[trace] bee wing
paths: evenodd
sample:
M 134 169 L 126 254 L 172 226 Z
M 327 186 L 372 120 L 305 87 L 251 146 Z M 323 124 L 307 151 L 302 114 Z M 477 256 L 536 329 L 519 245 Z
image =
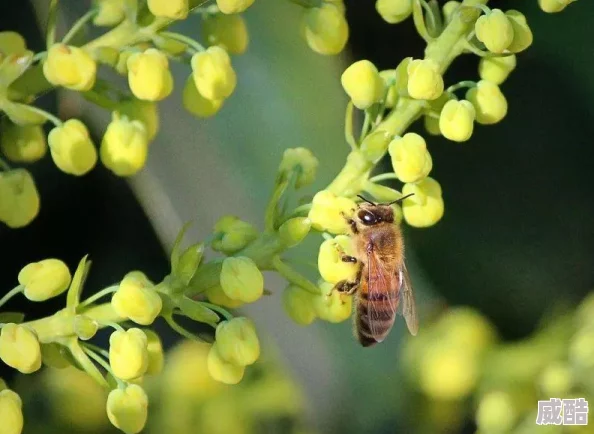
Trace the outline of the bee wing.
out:
M 377 342 L 381 342 L 391 327 L 397 311 L 398 303 L 397 290 L 398 292 L 398 280 L 395 274 L 387 269 L 374 251 L 368 252 L 368 300 L 371 302 L 368 304 L 369 326 L 372 335 Z M 387 331 L 384 329 L 387 321 L 392 321 Z
M 400 280 L 401 282 L 400 299 L 402 306 L 402 313 L 405 319 L 408 329 L 413 336 L 417 335 L 418 327 L 418 318 L 416 310 L 416 305 L 411 283 L 409 274 L 404 263 L 400 271 Z

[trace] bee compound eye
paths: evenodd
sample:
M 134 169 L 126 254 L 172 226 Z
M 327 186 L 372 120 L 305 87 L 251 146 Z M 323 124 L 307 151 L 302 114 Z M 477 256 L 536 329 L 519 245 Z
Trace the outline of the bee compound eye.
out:
M 367 225 L 371 225 L 377 222 L 377 220 L 376 216 L 372 213 L 366 210 L 363 210 L 358 213 L 358 216 L 362 223 Z

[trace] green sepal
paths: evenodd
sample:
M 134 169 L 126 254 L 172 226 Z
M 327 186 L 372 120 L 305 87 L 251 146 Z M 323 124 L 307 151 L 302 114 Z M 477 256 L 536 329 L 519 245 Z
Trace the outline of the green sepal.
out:
M 196 243 L 185 250 L 178 259 L 177 267 L 173 269 L 174 276 L 182 282 L 184 286 L 188 285 L 195 273 L 202 260 L 204 252 L 204 243 Z
M 84 282 L 88 274 L 91 265 L 91 261 L 87 262 L 88 255 L 85 255 L 80 261 L 72 279 L 72 281 L 67 293 L 67 302 L 66 306 L 73 311 L 78 305 L 80 301 L 80 295 L 84 286 Z
M 173 245 L 170 258 L 171 265 L 171 269 L 172 273 L 179 267 L 180 253 L 181 243 L 186 232 L 190 226 L 191 226 L 192 222 L 186 222 L 183 226 L 176 238 Z
M 25 313 L 15 312 L 3 312 L 1 313 L 0 314 L 0 323 L 10 323 L 19 324 L 23 322 L 25 317 Z
M 176 300 L 176 301 L 179 308 L 184 315 L 193 320 L 215 326 L 219 321 L 219 316 L 212 310 L 202 304 L 201 302 L 195 301 L 185 296 L 183 296 Z
M 8 118 L 15 124 L 20 126 L 33 125 L 41 125 L 47 121 L 46 117 L 32 110 L 28 105 L 17 103 L 7 100 L 0 100 L 0 110 L 5 112 Z

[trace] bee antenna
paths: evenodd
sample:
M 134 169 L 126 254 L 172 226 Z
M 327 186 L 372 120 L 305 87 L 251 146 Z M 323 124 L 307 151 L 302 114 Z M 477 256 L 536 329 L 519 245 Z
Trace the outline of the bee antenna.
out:
M 368 203 L 374 206 L 376 206 L 376 204 L 367 199 L 361 195 L 357 195 L 357 197 L 358 197 L 363 200 L 363 201 Z
M 386 205 L 392 205 L 392 204 L 400 202 L 409 197 L 414 195 L 414 193 L 411 193 L 409 194 L 391 202 Z

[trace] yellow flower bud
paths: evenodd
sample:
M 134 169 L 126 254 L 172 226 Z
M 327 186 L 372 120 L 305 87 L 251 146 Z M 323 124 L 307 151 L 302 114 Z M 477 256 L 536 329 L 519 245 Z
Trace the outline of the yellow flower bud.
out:
M 384 20 L 389 23 L 392 24 L 400 23 L 410 16 L 412 12 L 412 0 L 377 0 L 375 6 L 377 11 Z
M 444 4 L 442 9 L 444 17 L 446 24 L 450 22 L 453 18 L 453 14 L 457 11 L 461 4 L 459 1 L 449 1 Z
M 467 307 L 454 307 L 449 309 L 445 315 L 440 318 L 435 328 L 438 330 L 439 334 L 442 338 L 459 345 L 464 346 L 473 353 L 480 354 L 493 345 L 497 339 L 497 335 L 494 326 L 483 316 L 475 310 Z
M 315 310 L 317 314 L 322 320 L 334 323 L 342 322 L 349 318 L 352 312 L 352 296 L 342 294 L 338 291 L 332 290 L 334 285 L 324 281 L 320 286 L 322 294 L 316 297 L 314 304 Z
M 207 289 L 205 292 L 207 299 L 212 303 L 220 306 L 225 307 L 232 309 L 236 308 L 242 305 L 243 303 L 242 301 L 229 298 L 223 291 L 220 285 L 216 285 Z
M 0 137 L 0 148 L 5 156 L 12 161 L 29 163 L 34 162 L 40 159 L 46 154 L 47 146 L 44 132 L 41 126 L 33 125 L 19 126 L 9 122 L 5 122 L 2 127 L 2 133 Z
M 39 342 L 36 335 L 29 329 L 25 326 L 19 325 L 13 323 L 3 324 L 0 334 L 0 358 L 3 362 L 22 373 L 27 374 L 37 371 L 41 366 L 41 351 Z
M 193 78 L 198 92 L 204 97 L 211 100 L 219 100 L 227 98 L 232 94 L 236 86 L 237 78 L 231 64 L 231 60 L 227 52 L 222 48 L 218 46 L 208 48 L 205 52 L 201 52 L 194 54 L 191 60 L 191 64 L 193 72 Z
M 478 82 L 476 87 L 469 89 L 466 94 L 466 98 L 474 107 L 476 111 L 476 121 L 481 124 L 494 124 L 502 120 L 507 113 L 508 105 L 505 97 L 497 85 L 486 80 L 482 80 Z
M 393 70 L 386 70 L 380 71 L 380 77 L 384 80 L 384 84 L 388 90 L 387 95 L 385 101 L 385 108 L 391 108 L 395 107 L 398 97 L 398 88 L 396 84 L 397 77 L 396 74 L 396 70 L 392 69 Z
M 543 11 L 547 13 L 555 13 L 560 12 L 565 9 L 568 5 L 572 3 L 577 0 L 538 0 L 538 4 Z
M 142 122 L 135 120 L 130 120 L 126 117 L 121 117 L 115 111 L 112 116 L 112 120 L 107 128 L 102 141 L 100 149 L 100 157 L 103 164 L 114 173 L 119 176 L 131 176 L 135 174 L 144 167 L 147 158 L 148 150 L 148 138 L 146 128 Z
M 503 53 L 510 45 L 514 38 L 514 33 L 511 22 L 506 15 L 499 9 L 493 9 L 489 14 L 480 16 L 475 23 L 475 30 L 477 39 L 485 44 L 486 48 L 493 53 Z
M 318 257 L 318 267 L 321 277 L 328 282 L 334 284 L 344 280 L 351 281 L 355 279 L 359 268 L 358 264 L 350 262 L 346 262 L 342 260 L 342 256 L 353 256 L 355 252 L 355 248 L 351 237 L 344 235 L 339 235 L 332 239 L 326 240 L 320 245 Z
M 146 372 L 146 374 L 153 375 L 160 373 L 163 369 L 164 361 L 164 357 L 162 344 L 159 335 L 150 329 L 143 330 L 147 337 L 148 365 Z
M 511 53 L 518 53 L 528 48 L 533 43 L 533 35 L 525 17 L 522 13 L 516 10 L 510 10 L 505 13 L 512 25 L 514 35 L 513 40 L 508 49 Z
M 122 431 L 127 434 L 135 434 L 141 432 L 146 423 L 148 412 L 148 398 L 144 390 L 138 385 L 132 384 L 123 389 L 115 389 L 110 392 L 108 396 L 106 405 L 108 418 L 113 425 Z
M 581 370 L 591 370 L 594 366 L 594 329 L 587 328 L 580 331 L 574 336 L 572 337 L 569 348 L 569 360 L 571 361 L 572 365 Z
M 479 429 L 484 432 L 503 433 L 510 432 L 515 424 L 518 415 L 516 411 L 516 406 L 507 392 L 496 391 L 487 394 L 481 398 L 476 415 L 476 422 Z
M 216 0 L 217 5 L 220 11 L 224 14 L 235 14 L 240 13 L 244 11 L 254 3 L 254 0 Z
M 441 133 L 439 123 L 439 118 L 436 118 L 432 116 L 426 115 L 424 115 L 423 120 L 425 129 L 430 135 L 437 136 L 441 135 Z
M 232 364 L 223 359 L 219 353 L 216 342 L 210 349 L 207 359 L 207 368 L 210 375 L 214 380 L 227 384 L 236 384 L 240 382 L 243 377 L 245 369 L 245 366 Z
M 361 144 L 360 150 L 365 156 L 368 161 L 375 164 L 379 162 L 387 150 L 392 137 L 391 134 L 383 130 L 376 130 L 370 134 L 367 135 Z
M 136 120 L 142 122 L 146 129 L 148 142 L 151 142 L 157 134 L 159 127 L 159 117 L 156 104 L 152 102 L 139 100 L 133 98 L 120 103 L 113 110 L 127 117 L 132 120 Z
M 351 217 L 357 207 L 356 203 L 350 199 L 343 197 L 336 197 L 333 193 L 328 190 L 322 190 L 315 195 L 312 201 L 312 206 L 308 216 L 312 223 L 312 227 L 320 231 L 327 231 L 333 234 L 347 233 L 350 229 L 346 219 Z
M 220 276 L 220 284 L 223 291 L 229 298 L 239 300 L 246 303 L 250 303 L 256 301 L 263 295 L 264 285 L 264 279 L 262 274 L 252 259 L 245 257 L 229 257 L 224 259 Z
M 204 17 L 202 27 L 203 38 L 207 41 L 209 46 L 213 46 L 217 45 L 222 47 L 228 52 L 232 54 L 241 54 L 246 51 L 249 41 L 249 37 L 247 27 L 244 18 L 240 15 L 231 15 L 218 14 L 214 15 L 208 15 Z
M 0 220 L 11 228 L 20 228 L 29 224 L 37 215 L 39 211 L 40 201 L 38 192 L 31 174 L 25 169 L 15 169 L 5 172 L 0 172 Z
M 212 116 L 218 112 L 223 105 L 224 99 L 216 100 L 210 100 L 201 95 L 197 89 L 193 77 L 189 76 L 186 81 L 183 91 L 183 95 L 182 100 L 184 108 L 193 115 L 200 118 L 204 118 Z
M 19 434 L 22 432 L 23 426 L 22 402 L 18 394 L 8 388 L 4 390 L 0 391 L 0 419 L 2 426 L 0 429 L 3 434 Z
M 279 166 L 279 172 L 290 172 L 297 169 L 297 176 L 295 186 L 298 189 L 304 186 L 310 185 L 314 181 L 319 163 L 317 159 L 309 149 L 301 147 L 297 148 L 292 148 L 285 150 L 282 160 Z
M 141 53 L 134 53 L 129 56 L 127 60 L 128 78 L 129 86 L 133 94 L 138 98 L 142 100 L 153 101 L 159 101 L 169 96 L 173 89 L 173 80 L 166 55 L 154 48 L 150 48 Z
M 47 57 L 43 64 L 43 72 L 47 80 L 52 84 L 56 86 L 62 86 L 72 90 L 81 91 L 89 91 L 95 84 L 97 64 L 87 52 L 80 48 L 59 43 L 55 43 L 48 51 Z
M 341 77 L 341 82 L 345 91 L 349 96 L 356 107 L 362 110 L 366 109 L 375 103 L 379 102 L 383 98 L 385 90 L 385 84 L 376 67 L 369 60 L 362 60 L 354 63 L 347 68 L 343 73 Z
M 446 103 L 441 112 L 439 122 L 439 128 L 444 137 L 452 141 L 461 142 L 468 140 L 472 135 L 476 113 L 472 104 L 465 100 L 459 101 L 455 100 L 451 100 Z
M 439 65 L 434 61 L 430 59 L 417 59 L 411 61 L 408 65 L 407 69 L 408 77 L 408 92 L 411 98 L 423 100 L 433 100 L 438 98 L 443 92 L 444 88 L 444 84 L 442 76 L 439 70 Z
M 222 359 L 232 364 L 240 366 L 245 366 L 253 364 L 258 358 L 260 354 L 260 345 L 253 322 L 247 318 L 243 317 L 239 317 L 229 320 L 220 322 L 216 329 L 216 342 L 218 353 Z
M 426 177 L 432 171 L 432 159 L 427 149 L 426 143 L 422 136 L 415 133 L 406 133 L 403 137 L 399 137 L 393 140 L 389 145 L 389 152 L 394 171 L 399 180 L 406 183 L 416 182 Z
M 85 125 L 80 121 L 76 119 L 71 119 L 66 121 L 63 125 L 55 127 L 51 130 L 48 136 L 48 142 L 52 158 L 57 167 L 64 172 L 72 175 L 79 176 L 83 175 L 90 171 L 95 165 L 97 161 L 97 152 L 92 142 L 88 131 Z
M 300 325 L 309 325 L 315 320 L 316 316 L 315 304 L 316 296 L 313 294 L 295 285 L 290 285 L 283 291 L 283 307 L 288 316 L 295 322 Z
M 91 339 L 95 335 L 98 330 L 99 326 L 96 320 L 84 315 L 76 315 L 74 319 L 74 331 L 78 338 L 82 340 L 87 340 Z
M 479 63 L 479 75 L 482 80 L 490 81 L 495 84 L 499 85 L 505 81 L 511 72 L 515 69 L 517 61 L 515 55 L 508 55 L 510 56 L 496 57 L 482 57 Z
M 554 362 L 546 368 L 541 374 L 538 382 L 543 395 L 552 396 L 565 396 L 570 393 L 570 391 L 573 385 L 572 370 L 566 363 Z
M 111 304 L 117 315 L 123 318 L 128 318 L 138 324 L 145 325 L 151 325 L 162 310 L 162 301 L 160 297 L 154 289 L 154 285 L 142 272 L 134 271 L 127 274 L 121 282 L 118 289 L 112 297 Z
M 13 31 L 2 31 L 0 34 L 0 61 L 4 60 L 8 56 L 12 54 L 19 56 L 26 52 L 26 42 L 24 38 L 18 33 Z
M 18 280 L 20 284 L 25 286 L 24 294 L 29 300 L 36 301 L 43 301 L 56 296 L 64 292 L 69 287 L 71 280 L 71 275 L 69 270 L 65 263 L 57 259 L 46 259 L 44 260 L 26 265 L 20 272 L 18 276 Z
M 405 184 L 402 191 L 403 196 L 414 193 L 414 195 L 404 200 L 402 205 L 404 218 L 409 225 L 416 227 L 428 227 L 437 223 L 442 217 L 444 213 L 444 204 L 440 185 L 433 179 L 428 177 L 415 184 Z
M 110 338 L 109 359 L 114 375 L 123 380 L 131 380 L 144 375 L 148 367 L 148 359 L 147 338 L 144 332 L 137 328 L 132 328 L 125 331 L 116 331 L 111 334 Z
M 233 254 L 247 246 L 250 243 L 257 238 L 258 234 L 257 229 L 247 222 L 244 222 L 233 216 L 224 216 L 214 227 L 214 232 L 218 233 L 219 237 L 212 242 L 212 246 L 213 250 L 222 252 L 226 254 Z
M 314 51 L 323 55 L 334 55 L 340 53 L 344 48 L 347 42 L 349 35 L 349 29 L 348 24 L 344 15 L 339 8 L 332 4 L 327 4 L 323 3 L 321 7 L 308 8 L 305 13 L 304 18 L 304 36 L 309 47 Z
M 178 20 L 182 20 L 187 18 L 189 11 L 189 0 L 147 0 L 147 4 L 150 12 L 157 17 L 163 17 Z
M 93 19 L 93 24 L 96 26 L 113 26 L 120 23 L 125 17 L 125 7 L 126 5 L 124 0 L 96 0 L 97 12 Z
M 288 248 L 293 247 L 302 242 L 308 234 L 311 228 L 311 219 L 304 217 L 296 217 L 288 220 L 279 227 L 278 234 L 280 241 Z

